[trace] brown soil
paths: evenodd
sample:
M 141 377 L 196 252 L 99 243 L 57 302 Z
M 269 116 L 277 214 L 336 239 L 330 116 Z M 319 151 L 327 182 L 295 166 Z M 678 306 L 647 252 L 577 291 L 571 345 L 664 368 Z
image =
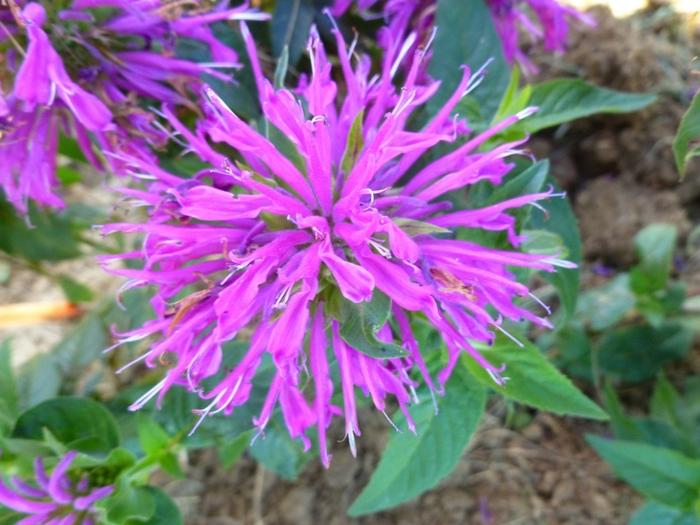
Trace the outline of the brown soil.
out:
M 346 443 L 335 444 L 333 463 L 327 472 L 314 460 L 295 482 L 282 481 L 245 458 L 228 473 L 217 468 L 218 460 L 211 451 L 195 456 L 187 481 L 174 481 L 168 488 L 190 512 L 185 522 L 189 525 L 304 525 L 318 523 L 333 525 L 359 524 L 433 524 L 608 525 L 624 524 L 642 500 L 630 488 L 615 480 L 608 468 L 583 441 L 583 433 L 600 432 L 602 427 L 577 420 L 562 419 L 539 413 L 525 428 L 517 432 L 505 427 L 501 418 L 493 415 L 499 407 L 492 407 L 470 447 L 453 473 L 436 488 L 414 501 L 384 512 L 358 519 L 347 518 L 345 512 L 367 482 L 387 436 L 387 423 L 381 416 L 365 411 L 357 460 L 351 457 Z M 334 435 L 342 437 L 342 429 L 338 428 Z

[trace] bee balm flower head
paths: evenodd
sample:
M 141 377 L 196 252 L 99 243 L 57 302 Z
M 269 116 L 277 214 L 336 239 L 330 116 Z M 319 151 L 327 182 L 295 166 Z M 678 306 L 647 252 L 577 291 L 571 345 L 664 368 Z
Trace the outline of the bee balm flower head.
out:
M 209 400 L 201 415 L 230 412 L 249 401 L 253 379 L 265 353 L 274 361 L 275 374 L 255 425 L 262 431 L 279 406 L 290 434 L 308 445 L 307 429 L 317 427 L 322 461 L 329 464 L 325 434 L 332 418 L 342 414 L 352 452 L 359 432 L 354 394 L 358 387 L 382 413 L 392 398 L 406 414 L 410 429 L 414 426 L 406 407 L 416 400 L 417 376 L 433 391 L 440 392 L 461 356 L 475 360 L 502 383 L 502 363 L 489 363 L 474 347 L 475 342 L 490 343 L 504 319 L 526 319 L 546 327 L 548 322 L 517 304 L 529 291 L 509 270 L 516 266 L 550 271 L 565 263 L 550 257 L 489 248 L 454 237 L 456 227 L 505 232 L 514 248 L 521 242 L 508 211 L 551 196 L 551 191 L 520 197 L 482 208 L 454 211 L 446 195 L 484 180 L 497 185 L 512 168 L 507 158 L 521 153 L 522 140 L 486 149 L 487 140 L 531 112 L 526 110 L 473 137 L 465 124 L 452 114 L 456 104 L 479 80 L 466 67 L 456 92 L 422 128 L 413 131 L 407 122 L 438 89 L 435 83 L 420 85 L 415 81 L 426 50 L 417 52 L 400 91 L 392 85 L 393 66 L 372 78 L 367 57 L 353 61 L 339 32 L 335 31 L 343 86 L 336 85 L 323 46 L 314 31 L 310 40 L 311 76 L 303 79 L 296 90 L 277 89 L 263 76 L 251 36 L 243 29 L 266 121 L 263 132 L 244 122 L 210 89 L 205 89 L 203 107 L 207 117 L 192 134 L 167 111 L 189 148 L 212 165 L 186 181 L 136 159 L 132 170 L 156 178 L 147 191 L 126 190 L 129 195 L 150 209 L 149 222 L 105 225 L 104 232 L 145 232 L 143 249 L 117 257 L 143 260 L 143 269 L 111 269 L 131 280 L 125 287 L 153 285 L 157 291 L 153 303 L 157 318 L 120 337 L 123 342 L 154 336 L 155 342 L 141 358 L 154 367 L 167 355 L 172 363 L 161 382 L 133 405 L 134 410 L 178 384 Z M 440 333 L 447 350 L 447 364 L 433 378 L 413 334 L 412 320 L 423 317 Z M 248 351 L 212 388 L 204 389 L 203 380 L 221 371 L 225 343 L 238 338 L 250 339 Z M 434 159 L 433 148 L 442 143 L 453 143 L 453 152 Z M 334 390 L 342 390 L 342 408 L 331 404 Z M 330 379 L 337 369 L 339 385 Z M 385 60 L 390 66 L 400 55 Z

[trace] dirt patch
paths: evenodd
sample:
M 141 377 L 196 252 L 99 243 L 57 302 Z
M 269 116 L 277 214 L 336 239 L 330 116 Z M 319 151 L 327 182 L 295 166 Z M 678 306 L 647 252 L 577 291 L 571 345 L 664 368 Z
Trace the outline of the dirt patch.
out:
M 245 459 L 230 472 L 221 472 L 214 453 L 206 452 L 195 457 L 186 482 L 175 482 L 168 487 L 171 492 L 187 500 L 191 512 L 186 521 L 188 525 L 246 525 L 250 524 L 301 525 L 320 523 L 335 525 L 360 524 L 469 524 L 490 525 L 501 524 L 544 525 L 623 525 L 642 500 L 630 488 L 615 480 L 608 468 L 585 443 L 583 436 L 586 431 L 599 431 L 599 425 L 539 414 L 520 432 L 507 429 L 492 407 L 469 450 L 452 474 L 437 487 L 416 500 L 392 510 L 357 519 L 348 518 L 344 513 L 367 482 L 377 461 L 388 432 L 386 422 L 382 417 L 365 411 L 357 460 L 352 458 L 345 443 L 335 444 L 333 463 L 327 472 L 314 460 L 295 482 L 284 481 L 255 467 L 252 461 Z M 334 435 L 342 436 L 342 429 L 338 428 Z

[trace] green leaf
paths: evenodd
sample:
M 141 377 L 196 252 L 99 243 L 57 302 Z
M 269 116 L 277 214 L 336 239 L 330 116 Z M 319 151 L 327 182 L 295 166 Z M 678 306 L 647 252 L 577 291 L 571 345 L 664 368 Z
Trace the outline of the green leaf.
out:
M 622 113 L 640 110 L 656 100 L 655 95 L 623 92 L 595 86 L 587 83 L 580 79 L 565 78 L 553 80 L 534 85 L 530 96 L 529 105 L 538 107 L 539 111 L 522 122 L 526 132 L 531 133 L 577 119 L 599 113 Z
M 285 47 L 289 49 L 289 62 L 293 65 L 298 62 L 306 45 L 312 23 L 316 14 L 313 0 L 277 0 L 272 18 L 269 25 L 273 52 L 275 57 L 279 58 L 282 54 Z
M 545 209 L 545 213 L 532 213 L 527 224 L 528 228 L 548 231 L 558 235 L 563 241 L 566 251 L 566 259 L 578 265 L 581 261 L 582 245 L 577 220 L 568 198 L 561 198 L 555 197 L 541 201 L 540 205 Z M 543 278 L 552 284 L 556 289 L 563 307 L 563 314 L 558 322 L 561 324 L 572 316 L 576 308 L 580 279 L 580 268 L 557 268 L 555 272 L 550 273 L 546 272 L 541 274 Z M 546 181 L 559 191 L 558 183 L 550 176 Z
M 164 429 L 150 417 L 143 413 L 136 413 L 137 430 L 141 447 L 147 455 L 159 455 L 170 443 L 171 439 Z
M 26 259 L 33 262 L 48 261 L 57 261 L 74 258 L 81 254 L 76 227 L 67 216 L 67 209 L 59 213 L 46 210 L 40 210 L 31 203 L 27 220 L 17 215 L 13 207 L 3 199 L 0 192 L 0 250 Z
M 519 87 L 520 75 L 519 68 L 515 65 L 512 69 L 509 83 L 501 101 L 497 111 L 492 121 L 494 124 L 512 115 L 516 114 L 527 107 L 532 91 L 532 85 L 526 84 L 521 91 Z
M 97 506 L 106 510 L 106 515 L 107 519 L 111 524 L 118 525 L 131 525 L 149 523 L 151 518 L 156 518 L 156 498 L 150 487 L 137 487 L 133 486 L 127 477 L 120 477 L 117 485 L 117 489 L 111 497 L 102 501 L 98 502 Z
M 250 447 L 250 454 L 265 467 L 284 479 L 289 480 L 295 480 L 312 455 L 303 451 L 303 446 L 297 441 L 291 439 L 284 425 L 278 416 L 272 418 L 262 435 L 258 436 Z
M 63 133 L 59 133 L 58 152 L 59 154 L 72 160 L 87 164 L 88 162 L 77 140 Z
M 494 27 L 492 15 L 484 0 L 438 0 L 435 24 L 438 29 L 432 51 L 432 57 L 428 67 L 430 76 L 442 82 L 439 91 L 428 103 L 428 112 L 432 115 L 437 113 L 457 87 L 462 77 L 462 65 L 468 65 L 473 73 L 486 64 L 491 59 L 486 76 L 480 85 L 471 95 L 479 104 L 481 113 L 487 122 L 491 120 L 508 85 L 510 74 L 508 66 L 503 55 L 501 41 Z
M 348 512 L 353 517 L 368 514 L 392 507 L 416 497 L 433 487 L 453 470 L 457 464 L 476 429 L 485 407 L 485 390 L 466 374 L 455 373 L 447 385 L 445 396 L 438 399 L 438 414 L 429 399 L 423 399 L 421 403 L 411 407 L 410 411 L 416 425 L 417 435 L 407 432 L 393 433 L 368 484 L 353 503 Z M 396 417 L 398 428 L 406 428 L 405 416 L 400 413 Z
M 668 224 L 651 224 L 635 235 L 635 245 L 640 261 L 638 265 L 631 270 L 630 277 L 631 288 L 638 294 L 648 294 L 656 292 L 665 288 L 670 275 L 677 238 L 677 230 L 675 226 Z
M 550 165 L 548 160 L 541 160 L 533 163 L 514 177 L 508 179 L 506 183 L 498 186 L 489 198 L 487 204 L 493 204 L 524 195 L 539 192 L 544 188 L 549 171 Z
M 160 488 L 151 486 L 145 486 L 137 489 L 141 495 L 148 495 L 154 504 L 154 510 L 150 518 L 145 521 L 141 519 L 130 519 L 125 525 L 183 525 L 184 522 L 182 514 L 175 502 Z
M 628 313 L 634 308 L 636 300 L 630 289 L 629 274 L 620 274 L 600 288 L 587 291 L 580 296 L 577 308 L 577 317 L 589 325 L 592 330 L 602 331 L 615 325 Z
M 487 361 L 496 366 L 506 365 L 507 369 L 504 374 L 508 379 L 505 385 L 497 385 L 483 367 L 471 358 L 465 357 L 463 361 L 470 372 L 482 383 L 508 398 L 533 407 L 562 415 L 566 414 L 594 419 L 604 420 L 608 418 L 604 411 L 577 389 L 569 379 L 558 371 L 536 347 L 519 334 L 512 334 L 522 342 L 522 348 L 505 336 L 499 335 L 491 348 L 482 346 L 477 348 Z
M 274 85 L 276 89 L 281 89 L 285 87 L 285 82 L 287 74 L 289 63 L 289 48 L 285 45 L 280 56 L 279 56 L 277 65 L 275 69 L 274 76 Z
M 685 509 L 689 508 L 698 496 L 700 488 L 700 460 L 693 460 L 673 450 L 627 441 L 611 440 L 588 434 L 586 438 L 589 444 L 612 466 L 614 471 L 629 484 L 645 496 L 670 506 Z
M 411 219 L 398 217 L 392 221 L 403 231 L 408 235 L 412 237 L 422 235 L 442 234 L 449 233 L 451 230 L 422 221 Z
M 0 345 L 0 434 L 3 434 L 11 429 L 18 412 L 18 405 L 19 395 L 14 375 L 12 368 L 10 340 L 5 340 Z
M 682 119 L 673 142 L 673 150 L 677 168 L 682 178 L 685 174 L 687 162 L 693 157 L 700 155 L 700 91 L 698 91 L 693 98 L 689 107 Z
M 630 519 L 629 525 L 700 525 L 700 520 L 694 513 L 675 508 L 653 501 L 649 501 L 637 510 Z
M 58 279 L 61 287 L 66 297 L 70 302 L 74 303 L 89 302 L 94 298 L 94 294 L 90 288 L 77 281 L 71 277 L 66 275 L 59 275 Z
M 341 169 L 346 176 L 349 174 L 356 162 L 364 145 L 363 128 L 364 110 L 361 110 L 354 119 L 348 134 L 347 143 L 341 162 Z
M 665 421 L 673 425 L 680 426 L 678 408 L 680 401 L 680 395 L 662 372 L 658 378 L 650 402 L 650 414 L 655 418 L 661 421 Z
M 617 376 L 624 381 L 635 382 L 642 381 L 653 378 L 656 374 L 666 363 L 683 357 L 690 348 L 693 338 L 692 332 L 676 324 L 667 323 L 657 328 L 646 325 L 639 325 L 621 329 L 606 333 L 600 341 L 598 349 L 598 361 L 601 368 L 606 372 Z
M 218 452 L 219 458 L 221 462 L 221 466 L 225 469 L 231 468 L 238 460 L 242 455 L 248 446 L 251 440 L 251 432 L 249 431 L 241 434 L 219 447 Z
M 49 400 L 36 405 L 20 415 L 14 428 L 12 437 L 42 440 L 45 428 L 68 448 L 87 453 L 107 454 L 120 443 L 119 430 L 113 416 L 100 404 L 90 399 L 66 396 Z
M 342 299 L 340 318 L 340 334 L 342 339 L 358 351 L 375 358 L 393 358 L 407 355 L 407 351 L 401 346 L 391 343 L 386 343 L 377 339 L 377 332 L 385 325 L 389 318 L 391 310 L 391 301 L 388 296 L 375 289 L 372 300 L 368 302 L 355 303 Z

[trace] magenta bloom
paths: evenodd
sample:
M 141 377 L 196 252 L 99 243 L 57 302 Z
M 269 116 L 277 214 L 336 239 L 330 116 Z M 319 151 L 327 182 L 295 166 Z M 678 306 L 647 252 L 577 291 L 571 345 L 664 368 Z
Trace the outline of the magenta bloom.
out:
M 501 39 L 506 60 L 511 63 L 517 61 L 526 71 L 534 73 L 537 69 L 521 49 L 519 44 L 521 33 L 525 33 L 534 41 L 542 41 L 546 51 L 561 53 L 565 51 L 568 37 L 569 22 L 573 19 L 591 25 L 595 24 L 592 18 L 555 0 L 485 0 L 491 11 L 496 28 Z M 408 31 L 415 32 L 419 41 L 427 41 L 434 22 L 436 0 L 386 0 L 383 4 L 383 11 L 392 35 L 406 35 Z M 331 10 L 336 17 L 344 14 L 354 3 L 360 12 L 368 10 L 378 4 L 380 0 L 335 0 Z
M 503 48 L 506 59 L 510 62 L 517 61 L 527 72 L 536 73 L 537 69 L 521 49 L 519 45 L 519 34 L 521 29 L 534 41 L 542 41 L 545 50 L 557 53 L 563 53 L 566 49 L 570 20 L 575 20 L 590 25 L 595 25 L 594 20 L 589 16 L 571 7 L 562 4 L 555 0 L 488 0 L 497 30 L 503 44 Z
M 151 157 L 151 148 L 165 145 L 169 136 L 151 114 L 140 107 L 139 97 L 174 104 L 188 104 L 188 89 L 199 90 L 201 74 L 206 73 L 227 79 L 218 69 L 239 67 L 235 52 L 217 40 L 209 25 L 220 20 L 263 19 L 267 16 L 250 10 L 245 4 L 237 8 L 199 9 L 191 16 L 179 6 L 155 0 L 74 0 L 70 8 L 58 11 L 55 19 L 49 19 L 46 9 L 37 2 L 16 2 L 24 7 L 14 20 L 9 10 L 1 12 L 0 51 L 8 57 L 0 66 L 0 184 L 8 200 L 21 212 L 26 212 L 28 199 L 50 207 L 63 205 L 56 193 L 56 160 L 59 129 L 76 139 L 87 159 L 97 168 L 120 172 L 119 153 Z M 205 43 L 211 51 L 213 63 L 200 64 L 174 57 L 177 38 L 191 38 Z M 3 85 L 2 78 L 14 78 L 13 86 Z
M 70 466 L 78 453 L 69 451 L 59 462 L 50 474 L 46 473 L 42 459 L 35 458 L 35 483 L 28 483 L 16 477 L 12 478 L 11 483 L 7 484 L 0 480 L 0 505 L 27 516 L 20 520 L 16 525 L 94 525 L 98 523 L 93 507 L 96 502 L 110 495 L 114 490 L 114 486 L 91 487 L 87 475 L 76 481 L 68 474 Z
M 504 383 L 502 363 L 489 363 L 474 347 L 474 342 L 491 343 L 504 319 L 526 319 L 545 327 L 549 322 L 520 306 L 518 299 L 530 295 L 526 286 L 517 282 L 510 267 L 524 267 L 549 271 L 569 264 L 548 256 L 492 249 L 454 237 L 455 227 L 504 231 L 514 247 L 522 240 L 508 211 L 551 196 L 551 191 L 520 197 L 478 209 L 455 211 L 445 195 L 484 180 L 498 185 L 513 166 L 506 159 L 521 152 L 522 140 L 483 150 L 485 141 L 532 111 L 516 115 L 469 139 L 467 125 L 450 115 L 459 101 L 478 81 L 466 67 L 459 87 L 438 114 L 419 131 L 409 130 L 407 121 L 435 93 L 438 83 L 415 84 L 424 54 L 416 53 L 401 91 L 393 87 L 391 66 L 372 79 L 368 56 L 352 62 L 340 33 L 335 31 L 344 85 L 341 90 L 331 78 L 331 65 L 315 32 L 309 42 L 312 76 L 301 80 L 297 90 L 277 89 L 262 75 L 251 36 L 243 27 L 266 121 L 284 138 L 284 147 L 236 116 L 211 89 L 205 89 L 203 110 L 207 117 L 192 134 L 169 114 L 182 139 L 212 166 L 186 181 L 135 158 L 132 171 L 156 178 L 147 191 L 124 190 L 150 212 L 149 222 L 106 225 L 103 232 L 144 232 L 144 247 L 131 253 L 103 258 L 105 266 L 116 259 L 143 260 L 143 269 L 114 268 L 110 271 L 131 279 L 124 287 L 153 286 L 156 318 L 136 330 L 120 335 L 120 343 L 152 337 L 156 340 L 141 358 L 149 366 L 171 362 L 163 379 L 131 407 L 136 410 L 157 395 L 160 400 L 173 385 L 181 385 L 209 401 L 200 414 L 230 413 L 248 401 L 254 376 L 264 354 L 271 355 L 276 371 L 263 407 L 254 423 L 262 432 L 276 407 L 280 407 L 291 436 L 309 445 L 306 430 L 317 427 L 323 464 L 329 463 L 325 434 L 332 418 L 342 414 L 352 453 L 359 433 L 354 393 L 358 387 L 382 413 L 393 397 L 414 427 L 406 406 L 417 401 L 415 376 L 439 394 L 462 355 L 478 361 L 498 383 Z M 433 379 L 411 329 L 415 317 L 427 319 L 441 335 L 447 348 L 448 364 Z M 201 381 L 221 371 L 223 343 L 239 338 L 251 340 L 246 354 L 213 388 L 204 389 Z M 350 329 L 345 312 L 365 309 L 370 323 Z M 434 145 L 456 143 L 452 152 L 436 160 L 427 160 Z M 338 386 L 344 396 L 342 409 L 330 403 Z M 337 368 L 341 384 L 334 385 L 330 373 Z M 218 152 L 228 146 L 230 158 Z M 209 141 L 221 143 L 215 152 Z

